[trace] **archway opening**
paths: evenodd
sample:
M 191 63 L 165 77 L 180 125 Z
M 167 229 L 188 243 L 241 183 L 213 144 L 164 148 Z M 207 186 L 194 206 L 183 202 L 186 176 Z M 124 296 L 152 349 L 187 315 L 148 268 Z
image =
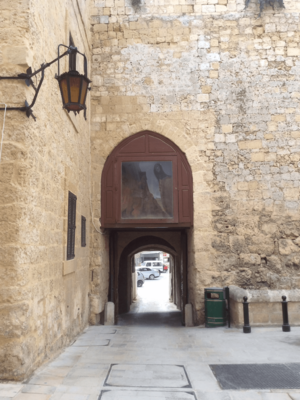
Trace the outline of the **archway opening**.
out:
M 135 270 L 134 255 L 141 251 L 152 250 L 159 250 L 171 255 L 174 265 L 173 287 L 172 300 L 181 313 L 181 323 L 184 324 L 184 308 L 187 303 L 187 230 L 193 226 L 193 182 L 191 168 L 185 155 L 178 146 L 167 138 L 155 132 L 147 131 L 142 131 L 123 140 L 112 152 L 106 161 L 102 172 L 101 191 L 101 228 L 109 230 L 110 234 L 109 249 L 110 278 L 108 299 L 115 304 L 115 316 L 117 321 L 119 315 L 129 313 L 133 298 L 132 274 Z
M 132 263 L 133 262 L 135 266 L 135 270 L 132 274 L 132 296 L 133 302 L 131 306 L 130 312 L 136 314 L 162 312 L 177 311 L 177 308 L 173 302 L 173 290 L 174 260 L 172 255 L 158 250 L 145 250 L 134 254 Z
M 122 251 L 119 258 L 117 275 L 116 310 L 118 323 L 124 325 L 140 325 L 155 326 L 159 325 L 180 326 L 184 323 L 184 306 L 186 302 L 186 268 L 184 247 L 181 246 L 183 232 L 177 231 L 172 232 L 161 232 L 150 235 L 146 232 L 130 242 Z M 120 244 L 128 234 L 118 232 L 118 239 Z M 137 286 L 138 280 L 142 281 L 142 286 Z
M 132 301 L 129 312 L 119 315 L 118 322 L 119 325 L 169 326 L 182 326 L 180 304 L 177 305 L 173 302 L 177 300 L 175 295 L 176 289 L 175 267 L 176 259 L 172 254 L 164 253 L 157 249 L 155 250 L 144 250 L 137 253 L 131 257 L 132 271 L 131 297 Z M 170 261 L 167 265 L 163 263 L 162 258 L 157 257 L 153 258 L 153 254 L 158 255 L 168 254 Z M 144 256 L 148 256 L 146 261 L 141 261 Z M 165 267 L 167 270 L 162 269 Z

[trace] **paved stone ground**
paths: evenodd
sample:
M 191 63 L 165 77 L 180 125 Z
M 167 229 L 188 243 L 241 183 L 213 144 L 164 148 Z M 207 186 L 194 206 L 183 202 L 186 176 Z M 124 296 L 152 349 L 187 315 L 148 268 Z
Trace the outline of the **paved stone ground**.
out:
M 283 333 L 280 328 L 257 328 L 247 335 L 236 329 L 219 328 L 215 329 L 206 329 L 202 327 L 186 328 L 181 326 L 179 313 L 167 302 L 165 311 L 155 313 L 155 307 L 164 310 L 162 301 L 159 307 L 153 303 L 149 310 L 150 317 L 147 324 L 147 309 L 142 305 L 142 300 L 132 307 L 132 313 L 120 319 L 120 325 L 113 327 L 97 326 L 89 327 L 72 346 L 68 347 L 59 357 L 41 367 L 25 384 L 0 384 L 0 400 L 144 400 L 300 400 L 300 390 L 228 391 L 221 390 L 208 364 L 276 363 L 287 363 L 300 362 L 300 328 L 292 328 L 291 333 Z M 146 281 L 145 286 L 138 291 L 157 293 L 158 281 Z M 160 280 L 167 281 L 167 275 Z M 142 307 L 143 317 L 139 311 Z

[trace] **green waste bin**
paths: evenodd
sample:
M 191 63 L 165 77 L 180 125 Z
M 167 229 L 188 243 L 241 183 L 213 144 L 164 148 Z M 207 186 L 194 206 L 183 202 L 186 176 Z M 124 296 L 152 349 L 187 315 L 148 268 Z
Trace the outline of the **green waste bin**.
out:
M 223 288 L 205 288 L 205 327 L 211 327 L 226 326 L 226 305 L 225 292 Z

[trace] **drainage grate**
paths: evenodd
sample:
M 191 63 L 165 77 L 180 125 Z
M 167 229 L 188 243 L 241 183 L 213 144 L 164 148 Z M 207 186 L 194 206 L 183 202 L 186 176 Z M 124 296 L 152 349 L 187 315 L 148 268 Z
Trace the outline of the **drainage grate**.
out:
M 287 364 L 238 364 L 216 365 L 209 365 L 222 389 L 226 390 L 257 389 L 300 389 L 300 363 L 291 363 Z

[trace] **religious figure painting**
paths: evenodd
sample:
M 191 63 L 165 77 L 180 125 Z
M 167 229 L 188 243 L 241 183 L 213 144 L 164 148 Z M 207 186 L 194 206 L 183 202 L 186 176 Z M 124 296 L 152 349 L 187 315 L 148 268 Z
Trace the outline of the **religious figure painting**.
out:
M 122 194 L 121 211 L 122 219 L 164 219 L 173 218 L 173 180 L 172 161 L 143 161 L 139 162 L 122 162 Z

